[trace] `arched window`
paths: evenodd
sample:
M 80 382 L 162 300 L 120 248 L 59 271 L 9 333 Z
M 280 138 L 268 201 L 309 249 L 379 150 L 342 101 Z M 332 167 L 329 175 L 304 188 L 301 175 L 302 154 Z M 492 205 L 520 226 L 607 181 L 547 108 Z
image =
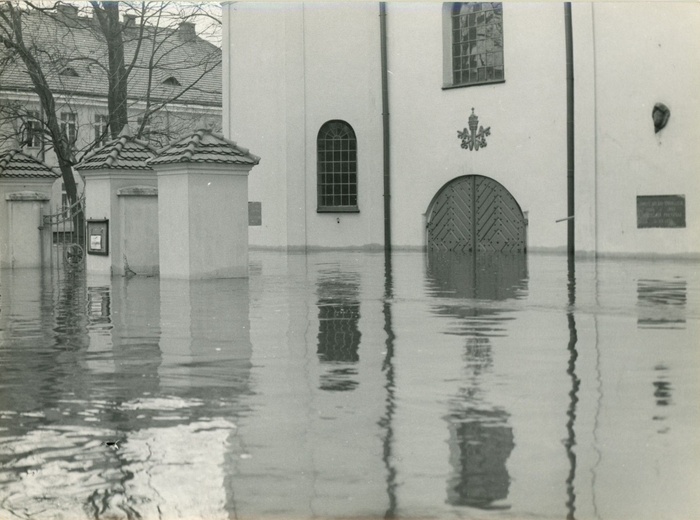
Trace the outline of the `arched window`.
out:
M 350 125 L 344 121 L 334 120 L 324 124 L 319 131 L 317 139 L 317 190 L 318 197 L 317 212 L 359 212 L 357 189 L 357 143 L 354 131 Z

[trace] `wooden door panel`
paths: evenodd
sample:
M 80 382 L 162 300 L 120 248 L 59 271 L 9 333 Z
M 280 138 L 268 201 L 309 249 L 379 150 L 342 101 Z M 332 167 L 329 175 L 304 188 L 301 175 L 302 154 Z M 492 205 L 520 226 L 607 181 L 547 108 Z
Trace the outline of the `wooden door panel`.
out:
M 430 212 L 428 228 L 428 246 L 431 250 L 454 251 L 470 251 L 473 246 L 472 231 L 473 214 L 472 207 L 473 191 L 470 183 L 454 183 L 443 190 L 434 202 Z
M 428 216 L 428 250 L 458 251 L 521 252 L 526 250 L 525 232 L 526 226 L 524 217 L 517 202 L 505 188 L 494 180 L 481 176 L 467 176 L 456 179 L 442 190 L 433 203 Z

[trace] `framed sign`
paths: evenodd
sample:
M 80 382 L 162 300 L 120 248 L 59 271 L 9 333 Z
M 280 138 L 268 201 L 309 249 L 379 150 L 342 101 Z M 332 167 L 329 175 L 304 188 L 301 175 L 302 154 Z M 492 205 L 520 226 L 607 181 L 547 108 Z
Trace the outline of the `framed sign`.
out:
M 686 227 L 685 195 L 653 195 L 651 196 L 637 196 L 637 228 L 682 228 Z
M 262 221 L 261 202 L 256 202 L 248 201 L 248 226 L 262 226 Z
M 104 255 L 109 255 L 109 241 L 108 233 L 109 221 L 105 219 L 106 220 L 87 220 L 87 254 Z

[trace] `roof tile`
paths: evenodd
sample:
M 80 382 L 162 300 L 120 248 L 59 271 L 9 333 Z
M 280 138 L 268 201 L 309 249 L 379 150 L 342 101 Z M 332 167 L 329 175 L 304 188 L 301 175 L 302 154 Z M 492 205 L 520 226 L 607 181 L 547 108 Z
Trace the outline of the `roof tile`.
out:
M 47 164 L 16 149 L 0 154 L 0 178 L 40 178 L 55 179 L 61 176 L 60 174 L 51 169 Z
M 260 158 L 250 153 L 248 149 L 240 146 L 235 142 L 227 139 L 221 135 L 208 130 L 199 130 L 169 145 L 157 152 L 155 157 L 146 161 L 150 166 L 155 165 L 187 162 L 188 163 L 208 163 L 252 165 L 259 164 Z
M 116 169 L 143 170 L 153 170 L 145 161 L 155 156 L 155 150 L 147 143 L 133 138 L 127 135 L 123 135 L 118 138 L 107 143 L 102 147 L 85 156 L 75 168 L 79 170 Z

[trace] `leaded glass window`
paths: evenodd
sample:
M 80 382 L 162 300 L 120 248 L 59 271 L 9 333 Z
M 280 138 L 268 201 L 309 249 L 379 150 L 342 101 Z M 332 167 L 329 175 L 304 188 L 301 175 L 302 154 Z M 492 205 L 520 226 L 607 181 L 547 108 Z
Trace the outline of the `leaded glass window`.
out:
M 317 141 L 317 176 L 318 198 L 318 212 L 325 212 L 358 211 L 357 174 L 357 143 L 354 131 L 350 125 L 343 121 L 334 120 L 324 124 L 319 131 Z
M 504 81 L 502 5 L 498 2 L 488 3 L 470 3 L 454 3 L 451 12 L 452 74 L 453 85 L 465 85 Z

